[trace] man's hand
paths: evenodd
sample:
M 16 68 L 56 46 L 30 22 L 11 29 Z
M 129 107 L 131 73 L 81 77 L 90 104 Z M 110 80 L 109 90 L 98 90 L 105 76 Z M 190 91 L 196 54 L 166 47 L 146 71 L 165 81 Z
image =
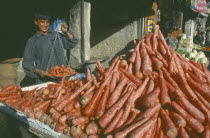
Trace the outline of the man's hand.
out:
M 47 73 L 44 71 L 40 69 L 35 69 L 34 72 L 35 73 L 41 76 L 42 77 L 46 76 Z
M 61 31 L 64 33 L 66 33 L 68 28 L 68 26 L 64 20 L 61 25 Z

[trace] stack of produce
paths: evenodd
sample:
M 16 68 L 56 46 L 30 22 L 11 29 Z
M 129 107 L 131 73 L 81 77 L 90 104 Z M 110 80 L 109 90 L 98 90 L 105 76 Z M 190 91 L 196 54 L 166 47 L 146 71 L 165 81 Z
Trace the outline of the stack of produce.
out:
M 54 76 L 52 77 L 57 76 L 59 77 L 62 76 L 60 77 L 64 76 L 68 76 L 73 75 L 78 73 L 73 69 L 69 67 L 66 67 L 63 65 L 59 66 L 52 67 L 47 73 L 47 76 Z
M 194 60 L 189 62 L 191 62 L 196 61 L 194 62 L 199 62 L 203 64 L 205 64 L 209 61 L 208 60 L 205 54 L 203 53 L 205 52 L 195 50 L 195 49 L 191 51 L 193 52 L 187 52 L 186 50 L 176 49 L 175 51 L 180 54 L 180 55 L 188 60 Z
M 61 94 L 59 99 L 53 99 L 48 101 L 47 108 L 35 108 L 42 103 L 29 106 L 30 112 L 24 111 L 29 117 L 34 117 L 49 125 L 57 131 L 75 137 L 89 138 L 103 136 L 120 138 L 129 137 L 133 138 L 150 137 L 155 137 L 159 138 L 166 137 L 202 137 L 209 138 L 210 134 L 209 130 L 210 124 L 210 73 L 207 69 L 204 64 L 188 61 L 167 45 L 158 26 L 154 25 L 154 32 L 144 37 L 139 41 L 134 41 L 134 50 L 130 57 L 126 60 L 119 60 L 119 57 L 115 58 L 109 68 L 105 69 L 97 60 L 96 77 L 87 70 L 87 76 L 83 83 L 81 83 L 79 88 L 70 92 L 71 93 Z M 57 86 L 61 89 L 64 87 L 64 80 Z M 62 93 L 61 90 L 56 91 Z

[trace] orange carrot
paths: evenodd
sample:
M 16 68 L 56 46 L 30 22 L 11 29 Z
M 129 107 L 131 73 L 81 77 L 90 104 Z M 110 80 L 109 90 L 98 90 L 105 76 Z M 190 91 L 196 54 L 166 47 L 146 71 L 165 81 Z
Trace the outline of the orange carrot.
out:
M 132 99 L 133 101 L 134 92 L 135 91 L 133 91 L 130 96 L 127 102 L 126 103 L 124 111 L 122 116 L 117 124 L 116 128 L 118 128 L 122 126 L 126 121 L 128 119 L 130 111 L 131 111 L 131 107 L 133 106 L 132 103 L 133 105 Z
M 186 125 L 186 121 L 183 119 L 184 118 L 175 112 L 170 112 L 170 115 L 174 123 L 177 127 L 185 127 Z
M 151 48 L 152 46 L 150 40 L 150 39 L 153 35 L 153 33 L 151 33 L 145 38 L 145 42 L 147 45 L 148 46 Z
M 150 126 L 151 128 L 153 124 L 154 126 L 155 122 L 156 124 L 157 118 L 153 118 L 149 120 L 142 125 L 137 128 L 132 132 L 131 133 L 129 137 L 131 138 L 135 138 L 139 137 L 139 138 L 144 136 L 144 135 L 150 128 Z
M 183 127 L 180 127 L 179 130 L 179 137 L 184 138 L 191 138 L 189 136 Z
M 164 105 L 162 106 L 166 107 L 171 104 L 171 100 L 168 94 L 168 90 L 166 82 L 164 78 L 163 79 L 163 74 L 161 70 L 159 72 L 159 81 L 160 85 L 159 83 L 160 87 L 160 91 L 161 91 L 160 95 L 160 99 L 161 105 Z
M 157 120 L 157 125 L 155 133 L 155 138 L 158 138 L 159 132 L 160 134 L 161 124 L 161 120 L 159 116 Z
M 99 123 L 102 128 L 105 128 L 111 121 L 117 111 L 121 109 L 125 102 L 128 98 L 130 95 L 132 91 L 132 89 L 129 89 L 131 90 L 127 90 L 129 91 L 123 95 L 108 111 L 100 118 Z
M 93 121 L 89 123 L 86 128 L 86 133 L 89 135 L 96 134 L 98 131 L 98 125 Z
M 195 93 L 200 101 L 208 108 L 209 111 L 210 109 L 210 103 L 209 102 L 204 99 L 206 98 L 203 98 L 200 94 L 200 92 L 199 94 L 196 90 Z
M 122 93 L 123 89 L 127 82 L 127 78 L 125 77 L 123 78 L 122 79 L 119 83 L 115 89 L 111 94 L 110 97 L 107 102 L 106 105 L 108 108 L 112 106 L 120 97 Z
M 203 113 L 192 104 L 189 102 L 190 101 L 186 99 L 185 96 L 182 95 L 180 91 L 177 90 L 175 91 L 178 98 L 183 107 L 187 110 L 190 115 L 191 115 L 200 122 L 203 122 L 205 119 L 205 117 Z M 192 96 L 191 99 L 193 98 Z
M 121 72 L 130 80 L 135 84 L 138 86 L 141 85 L 142 81 L 135 76 L 124 69 L 122 68 L 119 69 L 120 71 Z
M 110 93 L 112 93 L 116 87 L 117 79 L 117 73 L 115 72 L 113 72 L 112 77 L 110 84 Z
M 133 51 L 133 52 L 129 59 L 127 60 L 131 63 L 134 63 L 135 61 L 137 52 L 135 51 Z
M 100 61 L 96 60 L 96 63 L 99 70 L 101 74 L 104 73 L 105 70 L 101 64 Z
M 156 128 L 157 126 L 157 121 L 155 124 L 151 126 L 151 130 L 150 128 L 147 133 L 142 137 L 146 138 L 153 138 L 155 135 Z
M 90 101 L 86 106 L 83 111 L 84 114 L 89 117 L 92 116 L 94 110 L 97 104 L 97 103 L 100 99 L 104 89 L 106 85 L 110 82 L 111 78 L 111 75 L 109 75 L 107 79 L 104 80 L 104 81 L 99 88 L 98 88 L 93 96 L 93 97 Z
M 145 89 L 147 84 L 149 81 L 149 77 L 147 77 L 139 87 L 136 91 L 134 97 L 133 101 L 135 102 L 142 94 L 144 89 Z
M 87 81 L 91 80 L 92 76 L 91 78 L 91 73 L 89 68 L 87 68 L 86 71 L 86 79 Z
M 151 78 L 150 81 L 149 81 L 147 90 L 146 94 L 147 94 L 151 93 L 154 89 L 155 85 L 153 80 Z
M 85 89 L 90 85 L 91 85 L 92 81 L 92 79 L 89 81 L 81 87 L 75 91 L 75 92 L 70 95 L 65 99 L 59 103 L 54 106 L 54 108 L 58 111 L 64 110 L 63 109 L 64 107 L 74 99 Z
M 144 75 L 148 75 L 151 74 L 152 70 L 152 62 L 149 56 L 145 47 L 146 47 L 144 43 L 143 43 L 141 48 L 142 62 L 142 72 Z
M 200 123 L 194 118 L 189 114 L 181 107 L 175 102 L 171 102 L 173 103 L 171 104 L 174 109 L 186 120 L 187 124 L 190 124 L 188 125 L 196 131 L 196 132 L 201 133 L 204 131 L 204 126 Z
M 32 109 L 35 111 L 39 110 L 43 110 L 45 106 L 49 106 L 51 101 L 52 100 L 49 100 L 45 101 L 41 104 L 38 106 Z
M 206 76 L 207 81 L 210 86 L 210 77 L 209 72 L 206 67 L 205 64 L 202 64 L 202 67 Z
M 203 136 L 203 138 L 210 138 L 210 131 L 209 126 L 205 126 L 205 130 Z
M 210 88 L 206 87 L 205 85 L 201 85 L 193 80 L 192 78 L 191 80 L 188 76 L 187 78 L 187 82 L 198 91 L 200 92 L 200 94 L 204 96 L 206 100 L 210 102 Z
M 138 50 L 137 53 L 135 61 L 135 66 L 134 64 L 135 68 L 135 76 L 139 78 L 141 77 L 140 69 L 141 67 L 141 60 L 140 53 Z
M 139 118 L 138 120 L 131 124 L 125 127 L 123 127 L 125 128 L 119 131 L 115 134 L 115 138 L 124 138 L 131 132 L 135 129 L 140 126 L 148 120 L 149 119 L 147 119 L 143 117 Z
M 83 116 L 76 118 L 72 120 L 72 124 L 77 126 L 85 123 L 85 124 L 89 122 L 89 118 L 84 116 Z
M 178 133 L 176 128 L 174 124 L 168 115 L 165 111 L 165 110 L 161 108 L 160 111 L 161 115 L 161 119 L 162 118 L 165 125 L 166 131 L 166 135 L 171 138 L 171 137 L 175 138 L 176 137 Z
M 119 122 L 120 119 L 123 114 L 123 109 L 119 110 L 118 114 L 117 112 L 113 120 L 104 131 L 105 136 L 106 135 L 114 131 L 116 127 L 118 122 Z
M 147 107 L 153 107 L 155 104 L 158 97 L 160 93 L 160 88 L 158 87 L 150 93 L 145 96 L 143 100 L 143 105 Z
M 163 61 L 160 61 L 157 57 L 153 56 L 151 56 L 152 64 L 153 62 L 154 66 L 157 70 L 163 67 L 165 65 L 161 62 Z
M 102 117 L 105 112 L 107 102 L 109 95 L 109 88 L 108 84 L 105 88 L 104 93 L 103 91 L 103 95 L 99 102 L 99 103 L 95 112 L 95 116 L 97 119 L 101 117 L 101 115 Z

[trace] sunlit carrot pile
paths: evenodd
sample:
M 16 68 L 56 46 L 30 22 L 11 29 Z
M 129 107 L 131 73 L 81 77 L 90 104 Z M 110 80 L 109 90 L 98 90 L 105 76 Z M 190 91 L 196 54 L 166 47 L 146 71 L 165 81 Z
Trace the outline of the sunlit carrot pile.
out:
M 112 137 L 121 138 L 125 137 L 138 138 L 159 138 L 168 137 L 172 138 L 177 137 L 199 137 L 210 138 L 210 133 L 209 129 L 210 125 L 210 73 L 204 65 L 193 61 L 188 61 L 173 50 L 167 45 L 158 26 L 154 24 L 154 32 L 142 37 L 140 41 L 134 41 L 134 50 L 131 56 L 126 60 L 120 60 L 118 57 L 113 60 L 109 68 L 104 68 L 97 60 L 96 77 L 87 70 L 87 76 L 85 80 L 81 80 L 69 81 L 63 80 L 58 84 L 48 85 L 48 88 L 43 88 L 29 92 L 21 92 L 23 98 L 19 98 L 12 104 L 13 97 L 9 98 L 4 98 L 3 102 L 7 103 L 13 107 L 22 111 L 31 118 L 35 118 L 47 124 L 56 131 L 74 137 L 95 137 L 106 137 L 110 138 Z M 3 89 L 0 94 L 6 92 Z M 29 100 L 30 98 L 35 100 Z
M 62 66 L 57 66 L 53 67 L 47 72 L 47 76 L 59 76 L 57 77 L 62 76 L 60 77 L 64 76 L 67 76 L 77 74 L 77 72 L 73 69 L 69 67 L 65 67 L 64 65 L 60 65 Z

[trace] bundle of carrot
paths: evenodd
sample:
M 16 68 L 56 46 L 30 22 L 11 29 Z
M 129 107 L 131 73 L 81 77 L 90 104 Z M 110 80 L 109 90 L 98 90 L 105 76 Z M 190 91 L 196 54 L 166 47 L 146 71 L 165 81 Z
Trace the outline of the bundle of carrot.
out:
M 77 74 L 77 72 L 73 69 L 69 67 L 66 67 L 63 65 L 59 66 L 52 67 L 47 73 L 47 76 L 65 76 Z
M 154 32 L 142 37 L 139 41 L 134 40 L 134 50 L 130 57 L 126 60 L 121 60 L 117 56 L 112 62 L 109 68 L 104 68 L 99 61 L 97 61 L 96 76 L 90 73 L 88 68 L 86 74 L 86 79 L 75 84 L 77 88 L 70 87 L 64 83 L 72 83 L 63 79 L 60 84 L 55 84 L 49 87 L 54 89 L 53 95 L 48 95 L 57 98 L 43 98 L 43 89 L 39 98 L 40 102 L 33 104 L 24 110 L 24 113 L 47 124 L 53 129 L 58 132 L 75 137 L 99 137 L 104 136 L 109 138 L 114 137 L 118 138 L 129 137 L 135 138 L 148 137 L 162 138 L 163 137 L 199 137 L 210 138 L 210 73 L 204 65 L 193 61 L 189 61 L 185 59 L 167 45 L 158 26 L 154 24 Z M 32 92 L 38 95 L 39 90 Z M 62 92 L 63 87 L 66 91 Z M 28 95 L 27 92 L 22 92 Z

